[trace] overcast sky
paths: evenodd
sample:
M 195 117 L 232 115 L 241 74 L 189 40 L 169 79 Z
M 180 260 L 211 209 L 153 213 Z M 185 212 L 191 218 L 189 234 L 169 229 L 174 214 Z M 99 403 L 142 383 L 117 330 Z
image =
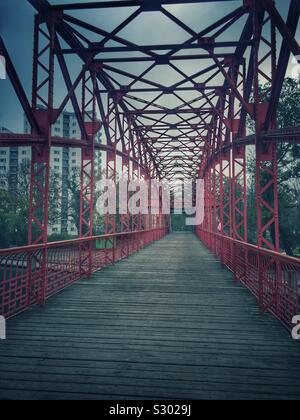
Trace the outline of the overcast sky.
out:
M 29 97 L 31 96 L 32 64 L 34 10 L 26 0 L 0 0 L 0 33 L 3 38 L 23 84 Z M 155 44 L 160 42 L 171 43 L 181 42 L 190 37 L 159 13 L 147 13 L 139 16 L 131 26 L 122 31 L 119 35 L 141 44 Z M 241 5 L 243 1 L 226 1 L 226 2 L 189 5 L 184 5 L 169 6 L 168 9 L 179 18 L 192 27 L 195 31 L 199 32 L 211 22 L 227 14 Z M 8 81 L 0 80 L 0 126 L 4 126 L 12 130 L 21 132 L 23 128 L 23 122 L 22 111 Z M 83 19 L 110 32 L 136 9 L 121 9 L 100 10 L 91 12 L 74 12 L 75 16 Z M 289 1 L 283 0 L 276 0 L 283 16 L 286 17 Z M 168 82 L 169 78 L 174 76 L 165 71 L 164 75 L 159 69 L 151 75 L 153 79 L 164 76 L 164 82 Z M 197 69 L 197 63 L 193 62 L 186 70 L 191 73 Z M 51 4 L 60 3 L 71 3 L 76 1 L 50 0 Z M 234 33 L 230 32 L 225 35 L 230 39 Z M 78 67 L 78 72 L 80 63 L 74 61 L 74 67 Z M 59 94 L 60 81 L 58 82 L 57 96 Z M 143 65 L 139 65 L 141 70 Z M 139 66 L 135 64 L 136 69 Z

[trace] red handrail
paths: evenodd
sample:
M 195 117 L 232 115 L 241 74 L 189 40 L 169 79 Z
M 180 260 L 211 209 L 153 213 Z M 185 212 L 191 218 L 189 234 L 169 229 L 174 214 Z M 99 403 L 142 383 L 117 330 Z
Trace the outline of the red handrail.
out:
M 195 232 L 199 238 L 215 255 L 221 262 L 223 266 L 228 268 L 233 272 L 235 281 L 241 283 L 249 289 L 258 299 L 261 312 L 269 311 L 289 329 L 293 328 L 292 320 L 295 316 L 300 314 L 300 259 L 281 254 L 270 250 L 265 249 L 216 233 L 197 227 Z
M 259 252 L 264 255 L 269 256 L 275 257 L 281 259 L 285 262 L 289 262 L 293 264 L 300 264 L 300 259 L 295 257 L 290 256 L 270 250 L 263 248 L 261 248 L 252 244 L 237 240 L 230 237 L 221 235 L 216 233 L 210 232 L 204 229 L 200 229 L 206 233 L 233 243 L 237 245 L 240 245 Z
M 0 256 L 9 254 L 13 253 L 30 252 L 43 249 L 48 249 L 65 246 L 71 245 L 75 245 L 97 240 L 105 239 L 109 239 L 121 237 L 131 236 L 144 233 L 149 233 L 154 232 L 160 230 L 165 230 L 165 227 L 160 229 L 151 229 L 139 231 L 125 232 L 118 233 L 112 234 L 107 234 L 89 237 L 72 239 L 68 240 L 58 241 L 52 242 L 48 242 L 44 244 L 28 245 L 17 247 L 10 248 L 0 249 Z

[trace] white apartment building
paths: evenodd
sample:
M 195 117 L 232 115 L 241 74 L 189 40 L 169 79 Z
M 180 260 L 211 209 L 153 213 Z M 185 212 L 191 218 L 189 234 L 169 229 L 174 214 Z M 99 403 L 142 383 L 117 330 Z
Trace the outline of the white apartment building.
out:
M 16 191 L 17 177 L 18 169 L 20 165 L 27 162 L 31 155 L 30 148 L 22 147 L 18 148 L 12 147 L 8 147 L 4 148 L 0 148 L 0 183 L 1 187 L 8 188 L 12 192 Z M 4 127 L 0 127 L 0 133 L 12 133 L 11 131 Z M 7 186 L 7 180 L 9 181 Z
M 56 223 L 49 225 L 49 235 L 57 234 L 77 236 L 78 232 L 76 225 L 70 220 L 68 216 L 71 198 L 69 193 L 68 184 L 68 180 L 72 173 L 79 175 L 81 168 L 81 149 L 62 147 L 52 147 L 50 160 L 51 170 L 56 174 L 61 181 L 61 198 L 57 204 L 61 209 L 61 216 Z M 5 187 L 12 191 L 17 191 L 17 175 L 20 165 L 31 160 L 31 147 L 20 147 L 18 148 L 0 148 L 0 183 L 2 187 Z M 81 134 L 75 113 L 63 112 L 52 129 L 52 136 L 80 139 Z M 102 168 L 102 156 L 100 151 L 97 150 L 95 158 L 95 176 L 100 175 Z M 31 128 L 25 116 L 24 123 L 24 133 L 31 133 Z M 10 132 L 7 128 L 0 127 L 0 132 Z M 98 134 L 97 142 L 101 143 L 101 133 Z M 4 185 L 7 181 L 7 174 L 9 174 L 9 186 Z
M 9 170 L 10 154 L 10 148 L 0 148 L 0 185 L 3 189 L 7 187 L 6 178 L 6 174 L 7 174 Z M 4 127 L 0 127 L 0 133 L 10 133 L 10 131 Z

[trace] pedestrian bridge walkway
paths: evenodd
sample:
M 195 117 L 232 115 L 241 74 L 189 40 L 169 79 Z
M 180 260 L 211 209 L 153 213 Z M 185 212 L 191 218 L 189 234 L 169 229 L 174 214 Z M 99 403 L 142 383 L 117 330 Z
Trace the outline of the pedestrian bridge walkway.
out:
M 8 321 L 8 336 L 6 341 L 0 341 L 0 399 L 230 399 L 300 399 L 300 347 L 280 324 L 268 314 L 261 317 L 255 298 L 242 286 L 234 284 L 231 273 L 222 267 L 193 234 L 172 234 L 127 259 L 96 273 L 90 280 L 81 280 L 68 289 L 50 299 L 44 308 L 34 308 Z

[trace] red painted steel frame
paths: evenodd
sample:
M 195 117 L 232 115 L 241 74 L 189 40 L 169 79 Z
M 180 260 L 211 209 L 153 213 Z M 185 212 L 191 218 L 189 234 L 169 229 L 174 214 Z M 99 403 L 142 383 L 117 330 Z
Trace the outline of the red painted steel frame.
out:
M 80 237 L 84 238 L 93 237 L 94 202 L 95 184 L 95 137 L 97 132 L 96 109 L 96 98 L 95 94 L 96 86 L 96 76 L 94 70 L 84 74 L 82 86 L 82 115 L 89 141 L 89 147 L 82 149 L 81 158 L 80 194 Z M 92 254 L 92 242 L 86 242 L 81 245 L 80 254 L 80 272 L 82 276 L 90 277 L 93 271 Z
M 277 130 L 276 117 L 281 90 L 291 54 L 300 56 L 300 48 L 295 38 L 300 14 L 299 0 L 289 0 L 289 13 L 285 23 L 272 0 L 244 0 L 233 10 L 198 33 L 177 17 L 167 5 L 197 3 L 202 4 L 202 0 L 130 1 L 114 1 L 53 5 L 46 0 L 28 0 L 38 13 L 35 22 L 33 83 L 33 100 L 30 106 L 4 44 L 0 38 L 0 53 L 7 58 L 9 77 L 32 127 L 31 135 L 0 134 L 0 147 L 29 145 L 32 149 L 29 225 L 29 245 L 37 244 L 37 248 L 0 252 L 6 277 L 0 296 L 1 309 L 5 314 L 12 315 L 34 303 L 44 303 L 46 298 L 82 276 L 90 276 L 96 269 L 125 257 L 168 232 L 171 218 L 162 214 L 161 195 L 159 201 L 159 216 L 150 214 L 151 193 L 148 198 L 149 215 L 106 215 L 104 245 L 102 249 L 96 249 L 93 228 L 95 197 L 95 150 L 101 150 L 106 161 L 105 176 L 116 183 L 121 168 L 126 181 L 142 179 L 149 183 L 151 179 L 166 180 L 175 185 L 180 180 L 201 177 L 205 180 L 205 213 L 203 225 L 196 229 L 198 236 L 235 275 L 236 280 L 241 281 L 259 298 L 261 311 L 270 310 L 287 325 L 299 307 L 299 262 L 280 255 L 276 145 L 280 142 L 300 142 L 300 128 Z M 52 246 L 47 243 L 50 152 L 53 145 L 80 148 L 82 153 L 80 208 L 80 240 Z M 185 42 L 174 44 L 142 45 L 124 38 L 121 33 L 134 27 L 136 19 L 150 11 L 161 14 L 188 35 Z M 258 249 L 247 244 L 247 145 L 254 145 L 256 156 L 257 223 Z M 128 8 L 128 17 L 110 32 L 75 17 L 72 10 Z M 56 138 L 50 129 L 70 101 L 81 131 L 81 139 Z M 66 95 L 58 109 L 54 109 L 56 61 L 66 86 Z M 176 74 L 179 82 L 169 85 L 152 79 L 152 71 L 164 72 L 164 67 Z M 76 78 L 71 78 L 67 61 L 69 55 L 78 58 L 84 63 Z M 194 61 L 204 65 L 192 74 L 179 63 Z M 247 118 L 251 119 L 255 128 L 254 135 L 246 136 Z M 130 63 L 141 63 L 146 66 L 142 73 L 130 69 Z M 261 95 L 260 82 L 269 82 L 269 95 Z M 105 138 L 102 145 L 95 140 L 101 127 Z M 234 35 L 232 41 L 222 39 L 229 28 Z M 282 40 L 280 54 L 276 54 L 278 34 Z M 167 106 L 161 102 L 167 95 L 170 99 Z M 81 88 L 82 104 L 77 103 Z

